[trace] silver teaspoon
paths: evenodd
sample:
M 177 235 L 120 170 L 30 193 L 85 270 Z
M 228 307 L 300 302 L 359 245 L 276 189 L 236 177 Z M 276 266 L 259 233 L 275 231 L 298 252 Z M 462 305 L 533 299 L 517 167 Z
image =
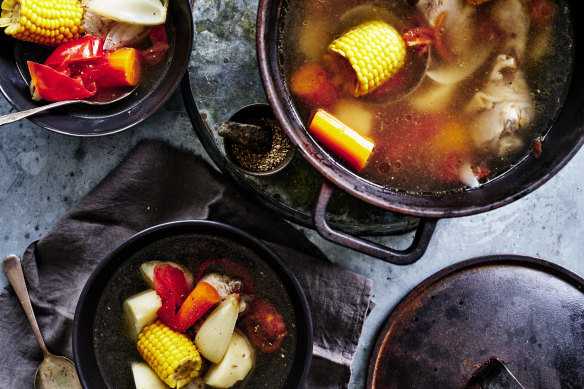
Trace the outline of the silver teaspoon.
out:
M 54 355 L 47 350 L 35 317 L 32 307 L 24 278 L 20 259 L 14 255 L 9 255 L 3 259 L 2 265 L 3 269 L 19 300 L 32 327 L 33 331 L 43 353 L 44 357 L 36 372 L 34 384 L 36 389 L 81 389 L 81 385 L 73 362 L 65 357 Z
M 137 86 L 127 92 L 122 94 L 111 100 L 67 100 L 55 102 L 38 107 L 2 116 L 0 116 L 0 126 L 18 121 L 25 118 L 50 109 L 66 105 L 74 104 L 101 105 L 106 105 L 117 102 L 125 98 L 134 92 L 137 88 Z

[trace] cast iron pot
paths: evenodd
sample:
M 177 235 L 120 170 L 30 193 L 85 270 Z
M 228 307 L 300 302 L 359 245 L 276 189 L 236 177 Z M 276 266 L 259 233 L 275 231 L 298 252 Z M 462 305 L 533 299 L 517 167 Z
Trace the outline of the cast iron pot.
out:
M 260 0 L 257 18 L 257 52 L 262 81 L 268 100 L 284 130 L 300 153 L 323 175 L 324 180 L 313 214 L 315 227 L 324 238 L 334 242 L 392 263 L 403 265 L 413 263 L 423 255 L 439 218 L 465 216 L 492 210 L 512 202 L 533 191 L 554 176 L 577 152 L 584 142 L 584 74 L 579 70 L 568 76 L 569 85 L 566 89 L 565 102 L 558 116 L 543 139 L 543 151 L 539 158 L 529 155 L 508 172 L 476 189 L 437 195 L 418 195 L 395 192 L 362 178 L 335 161 L 307 132 L 297 113 L 281 73 L 278 49 L 280 26 L 288 0 Z M 335 186 L 368 203 L 388 210 L 421 217 L 412 245 L 404 250 L 396 250 L 331 229 L 325 218 L 327 204 Z M 572 22 L 574 41 L 573 52 L 574 64 L 573 69 L 584 69 L 584 24 Z M 577 0 L 569 0 L 572 17 L 576 11 Z
M 277 357 L 267 353 L 257 357 L 256 365 L 247 378 L 233 388 L 250 387 L 265 387 L 287 389 L 302 388 L 308 373 L 312 357 L 313 332 L 311 315 L 305 295 L 294 275 L 280 258 L 260 240 L 237 228 L 226 224 L 204 220 L 189 220 L 168 223 L 152 227 L 138 233 L 122 243 L 108 255 L 92 273 L 82 291 L 76 309 L 73 326 L 73 356 L 83 389 L 134 388 L 130 363 L 141 359 L 133 342 L 123 332 L 122 306 L 125 299 L 147 289 L 139 270 L 140 264 L 149 260 L 174 261 L 187 265 L 192 271 L 206 259 L 230 259 L 249 269 L 255 285 L 254 290 L 256 297 L 267 298 L 277 307 L 287 325 L 289 334 L 282 343 L 282 351 L 276 353 Z

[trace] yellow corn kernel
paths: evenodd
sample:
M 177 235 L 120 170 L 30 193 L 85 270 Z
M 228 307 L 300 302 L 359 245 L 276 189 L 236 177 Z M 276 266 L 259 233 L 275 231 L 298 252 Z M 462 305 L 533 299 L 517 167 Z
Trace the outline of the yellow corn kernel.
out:
M 394 27 L 382 21 L 371 21 L 352 28 L 330 44 L 328 48 L 329 52 L 342 56 L 349 62 L 357 77 L 357 82 L 352 89 L 352 93 L 356 97 L 362 96 L 372 91 L 389 79 L 405 64 L 406 56 L 406 44 Z
M 68 40 L 78 39 L 82 33 L 81 18 L 84 12 L 79 0 L 3 0 L 1 5 L 0 26 L 5 28 L 5 33 L 21 40 L 53 46 L 57 45 Z M 70 37 L 59 31 L 63 27 L 67 27 L 67 33 L 71 32 Z
M 172 388 L 180 388 L 186 385 L 194 378 L 198 376 L 201 368 L 202 362 L 200 355 L 192 341 L 185 334 L 175 331 L 167 326 L 158 319 L 152 323 L 144 327 L 138 336 L 137 349 L 142 357 L 162 380 Z

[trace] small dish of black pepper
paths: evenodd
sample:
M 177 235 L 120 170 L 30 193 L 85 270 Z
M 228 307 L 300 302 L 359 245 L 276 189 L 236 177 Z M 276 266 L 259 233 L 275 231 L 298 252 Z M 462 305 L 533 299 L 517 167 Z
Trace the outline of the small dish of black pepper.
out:
M 242 108 L 232 115 L 228 121 L 221 123 L 217 130 L 219 135 L 223 137 L 225 153 L 227 160 L 241 170 L 250 175 L 269 175 L 281 171 L 292 159 L 295 149 L 275 118 L 269 104 L 253 104 Z

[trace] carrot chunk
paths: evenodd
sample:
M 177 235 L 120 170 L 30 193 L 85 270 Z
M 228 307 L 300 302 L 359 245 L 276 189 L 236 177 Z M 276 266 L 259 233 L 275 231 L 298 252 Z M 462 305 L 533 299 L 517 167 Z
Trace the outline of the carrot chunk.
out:
M 358 172 L 364 168 L 374 148 L 374 144 L 372 140 L 363 136 L 340 121 L 335 117 L 326 111 L 319 109 L 315 114 L 312 119 L 309 126 L 309 132 L 321 143 L 349 165 L 353 169 Z

